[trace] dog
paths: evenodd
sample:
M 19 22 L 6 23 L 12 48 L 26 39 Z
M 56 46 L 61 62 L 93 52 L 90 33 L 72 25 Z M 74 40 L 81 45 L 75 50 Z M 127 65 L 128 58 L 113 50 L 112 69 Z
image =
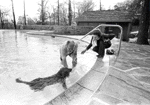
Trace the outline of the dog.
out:
M 70 56 L 72 59 L 72 68 L 74 68 L 76 66 L 77 62 L 77 51 L 78 47 L 77 43 L 76 43 L 73 41 L 68 41 L 64 43 L 60 48 L 60 57 L 61 63 L 64 67 L 68 67 L 66 59 L 67 56 Z
M 47 86 L 52 85 L 57 83 L 61 83 L 64 89 L 67 89 L 66 82 L 65 82 L 67 77 L 69 77 L 69 75 L 72 70 L 72 69 L 64 67 L 62 67 L 57 73 L 51 76 L 43 78 L 38 78 L 31 81 L 30 82 L 24 81 L 18 78 L 17 77 L 16 82 L 21 83 L 23 83 L 29 85 L 31 89 L 35 91 L 36 92 L 37 91 L 41 91 L 42 90 Z

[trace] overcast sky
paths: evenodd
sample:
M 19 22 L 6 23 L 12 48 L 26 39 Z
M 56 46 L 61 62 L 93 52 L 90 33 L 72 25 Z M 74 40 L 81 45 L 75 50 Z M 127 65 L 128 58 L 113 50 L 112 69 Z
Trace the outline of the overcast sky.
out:
M 40 3 L 40 0 L 25 0 L 26 4 L 26 13 L 29 17 L 33 18 L 37 16 L 37 12 L 38 8 L 39 8 L 38 3 Z M 15 12 L 17 19 L 18 17 L 19 16 L 23 16 L 23 0 L 12 0 L 14 1 Z M 101 0 L 101 2 L 104 8 L 107 9 L 111 8 L 111 10 L 116 3 L 126 1 L 124 0 Z M 0 6 L 2 6 L 10 10 L 11 10 L 11 0 L 0 0 Z M 94 4 L 95 4 L 95 8 L 94 8 L 95 10 L 99 9 L 100 0 L 93 0 Z M 49 7 L 50 3 L 52 5 L 56 5 L 58 0 L 49 0 L 48 5 Z M 79 2 L 84 0 L 70 0 L 73 2 L 73 1 L 75 2 Z M 65 1 L 69 1 L 67 0 L 59 0 L 60 2 L 61 3 Z M 11 12 L 10 13 L 11 15 Z

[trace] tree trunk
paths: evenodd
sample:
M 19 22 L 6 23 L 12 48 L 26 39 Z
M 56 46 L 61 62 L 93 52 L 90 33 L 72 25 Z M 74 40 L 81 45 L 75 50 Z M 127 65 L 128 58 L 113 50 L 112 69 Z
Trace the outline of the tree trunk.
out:
M 3 30 L 3 25 L 2 14 L 1 9 L 0 12 L 0 19 L 1 27 Z
M 102 9 L 101 0 L 100 1 L 100 12 Z
M 58 17 L 58 26 L 59 24 L 59 0 L 58 1 L 58 12 L 57 17 L 58 15 L 57 19 Z
M 41 0 L 41 15 L 42 25 L 44 25 L 44 2 L 45 1 Z
M 148 41 L 148 35 L 149 21 L 149 0 L 143 0 L 142 11 L 141 17 L 140 20 L 139 32 L 138 35 L 137 44 L 143 44 L 148 45 L 149 44 Z
M 26 25 L 26 19 L 25 8 L 25 0 L 24 1 L 24 25 Z
M 14 28 L 17 29 L 16 22 L 14 9 L 13 0 L 11 0 L 12 4 L 12 8 L 13 16 L 14 22 L 13 20 L 14 26 Z
M 71 4 L 71 0 L 69 0 L 69 10 L 68 10 L 69 12 L 68 17 L 69 21 L 69 25 L 71 25 L 72 21 L 72 13 Z

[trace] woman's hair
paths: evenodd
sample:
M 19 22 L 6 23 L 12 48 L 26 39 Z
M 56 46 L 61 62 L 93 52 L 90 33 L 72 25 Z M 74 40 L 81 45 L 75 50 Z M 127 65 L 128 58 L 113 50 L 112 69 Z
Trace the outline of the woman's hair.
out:
M 96 29 L 98 30 L 94 30 L 93 34 L 96 35 L 100 36 L 101 34 L 100 30 Z

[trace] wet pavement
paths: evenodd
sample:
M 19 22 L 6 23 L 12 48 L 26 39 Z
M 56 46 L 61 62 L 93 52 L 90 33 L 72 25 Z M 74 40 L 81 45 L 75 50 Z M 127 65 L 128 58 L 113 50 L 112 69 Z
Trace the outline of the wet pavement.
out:
M 116 63 L 114 65 L 114 57 L 116 56 L 110 56 L 110 62 L 108 74 L 103 83 L 91 98 L 91 99 L 88 105 L 149 105 L 150 103 L 150 84 L 149 80 L 150 64 L 150 46 L 148 45 L 139 45 L 131 43 L 127 43 L 123 42 L 122 45 L 120 54 L 118 59 Z M 117 45 L 116 40 L 114 40 L 112 48 L 115 49 L 117 49 Z
M 39 36 L 26 34 L 26 32 L 24 31 L 4 30 L 0 30 L 0 84 L 0 105 L 41 105 L 47 102 L 63 92 L 65 91 L 61 85 L 62 84 L 57 84 L 45 87 L 43 91 L 35 92 L 29 88 L 29 86 L 22 84 L 16 83 L 15 79 L 17 78 L 21 78 L 21 79 L 26 81 L 30 81 L 36 78 L 50 76 L 56 73 L 62 66 L 60 63 L 59 50 L 60 46 L 65 42 L 68 40 L 74 40 L 72 39 L 60 37 L 56 37 L 54 38 L 50 36 Z M 95 53 L 91 51 L 90 51 L 84 55 L 79 54 L 83 48 L 85 48 L 86 44 L 82 42 L 81 41 L 78 51 L 78 63 L 76 67 L 70 75 L 70 77 L 66 79 L 66 84 L 68 88 L 72 86 L 74 84 L 90 70 L 94 63 L 95 63 L 96 59 Z M 68 59 L 68 66 L 72 68 L 71 60 L 68 56 L 67 61 Z M 89 56 L 89 58 L 86 57 Z
M 46 105 L 149 105 L 150 103 L 150 84 L 149 80 L 150 80 L 149 76 L 150 68 L 150 46 L 148 45 L 139 45 L 132 43 L 130 43 L 122 42 L 122 45 L 120 54 L 117 60 L 117 62 L 115 62 L 116 55 L 107 55 L 102 59 L 97 59 L 96 63 L 95 63 L 90 71 L 79 81 L 77 83 L 62 94 L 58 96 L 54 99 L 45 104 Z M 116 51 L 118 50 L 118 46 L 119 40 L 114 38 L 112 42 L 113 44 L 111 48 L 112 48 Z
M 39 105 L 43 104 L 48 105 L 150 105 L 150 75 L 150 46 L 146 45 L 139 45 L 132 43 L 127 43 L 123 42 L 122 45 L 120 54 L 116 62 L 114 63 L 116 56 L 114 55 L 107 55 L 102 59 L 94 57 L 96 54 L 89 50 L 88 52 L 83 55 L 78 54 L 80 59 L 79 60 L 79 64 L 69 78 L 67 82 L 69 88 L 65 92 L 59 84 L 45 88 L 44 91 L 36 93 L 30 90 L 28 86 L 16 84 L 14 80 L 17 77 L 21 77 L 26 80 L 30 80 L 37 77 L 50 75 L 55 73 L 53 68 L 57 67 L 57 71 L 61 65 L 60 63 L 51 56 L 56 54 L 55 58 L 59 57 L 58 48 L 58 41 L 60 45 L 64 38 L 57 37 L 52 40 L 51 37 L 47 36 L 29 35 L 23 33 L 20 35 L 16 35 L 19 40 L 13 37 L 12 37 L 11 41 L 14 43 L 9 44 L 11 40 L 5 40 L 9 37 L 2 38 L 6 35 L 2 34 L 1 39 L 1 58 L 0 80 L 2 85 L 0 85 L 0 97 L 4 97 L 0 101 L 4 103 L 9 100 L 9 102 L 12 104 L 15 99 L 14 105 L 29 105 L 34 104 Z M 119 40 L 114 38 L 112 48 L 117 51 Z M 87 43 L 80 42 L 79 52 L 84 49 Z M 83 36 L 63 36 L 68 37 L 77 38 L 79 39 Z M 53 53 L 51 53 L 51 48 L 56 48 Z M 90 37 L 88 37 L 83 40 L 89 41 Z M 56 64 L 52 63 L 50 59 L 53 59 Z M 54 95 L 51 93 L 57 93 Z M 25 39 L 28 41 L 23 41 Z M 52 71 L 49 69 L 52 68 Z M 9 47 L 5 47 L 8 45 Z M 56 45 L 55 47 L 52 45 Z

